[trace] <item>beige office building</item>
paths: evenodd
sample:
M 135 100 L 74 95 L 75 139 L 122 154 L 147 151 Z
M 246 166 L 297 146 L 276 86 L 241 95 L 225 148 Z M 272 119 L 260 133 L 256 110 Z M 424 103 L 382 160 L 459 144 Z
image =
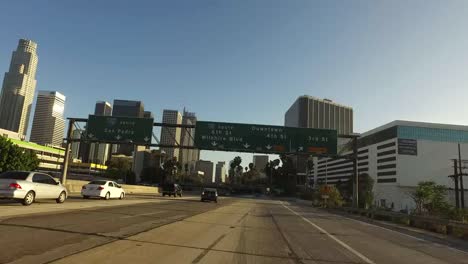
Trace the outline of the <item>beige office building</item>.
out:
M 188 164 L 190 165 L 193 162 L 199 160 L 199 149 L 180 149 L 179 154 L 179 160 L 183 165 Z M 180 140 L 181 146 L 187 146 L 192 147 L 194 146 L 195 128 L 181 128 L 181 138 Z M 197 119 L 195 113 L 185 111 L 184 109 L 182 120 L 182 125 L 196 125 Z
M 338 134 L 348 135 L 353 133 L 353 110 L 351 107 L 339 104 L 327 99 L 321 99 L 314 97 L 304 95 L 306 96 L 300 96 L 287 111 L 285 114 L 285 126 L 292 127 L 308 128 L 327 129 L 337 130 Z
M 210 161 L 203 160 L 200 160 L 196 161 L 196 171 L 204 172 L 203 173 L 203 183 L 207 184 L 208 183 L 212 183 L 213 181 L 213 171 L 214 163 Z
M 176 147 L 176 146 L 181 144 L 181 127 L 162 127 L 161 132 L 160 144 L 164 145 L 168 145 Z M 163 110 L 162 122 L 168 124 L 182 124 L 182 115 L 176 110 Z M 179 160 L 179 156 L 180 148 L 174 148 L 170 147 L 168 148 L 160 148 L 164 152 L 167 158 L 175 157 Z
M 226 169 L 225 164 L 227 163 L 223 161 L 222 163 L 221 161 L 217 163 L 215 167 L 215 183 L 222 183 L 226 182 Z
M 33 122 L 31 132 L 30 141 L 43 145 L 48 145 L 61 146 L 64 138 L 65 120 L 63 116 L 65 104 L 65 96 L 55 91 L 39 91 L 37 99 Z
M 11 61 L 9 71 L 5 73 L 0 99 L 0 128 L 16 132 L 23 138 L 25 137 L 27 132 L 36 85 L 36 80 L 35 78 L 38 60 L 36 52 L 37 44 L 30 40 L 20 39 L 18 45 L 17 50 L 13 52 Z

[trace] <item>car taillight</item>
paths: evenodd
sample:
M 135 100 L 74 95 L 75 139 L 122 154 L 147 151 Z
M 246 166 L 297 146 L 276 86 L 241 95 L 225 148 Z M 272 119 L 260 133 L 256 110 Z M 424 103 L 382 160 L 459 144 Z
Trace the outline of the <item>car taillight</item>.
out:
M 82 189 L 86 189 L 86 186 L 82 186 Z
M 22 187 L 17 183 L 11 183 L 9 186 L 10 189 L 22 189 Z
M 103 188 L 105 187 L 100 186 L 96 189 L 101 190 L 105 189 Z

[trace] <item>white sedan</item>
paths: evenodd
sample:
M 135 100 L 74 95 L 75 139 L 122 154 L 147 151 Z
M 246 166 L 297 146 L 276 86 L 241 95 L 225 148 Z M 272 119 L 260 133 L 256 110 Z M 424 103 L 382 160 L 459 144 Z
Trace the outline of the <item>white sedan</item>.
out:
M 116 198 L 123 199 L 125 198 L 125 192 L 123 188 L 117 183 L 112 181 L 96 180 L 97 181 L 92 181 L 82 187 L 81 194 L 85 200 L 90 197 L 99 197 L 108 200 L 112 198 Z
M 18 171 L 8 171 L 0 174 L 0 199 L 12 199 L 20 201 L 24 205 L 31 205 L 34 201 L 42 199 L 51 199 L 56 200 L 57 203 L 62 203 L 66 200 L 68 193 L 65 187 L 61 183 L 54 180 L 50 175 L 40 172 Z

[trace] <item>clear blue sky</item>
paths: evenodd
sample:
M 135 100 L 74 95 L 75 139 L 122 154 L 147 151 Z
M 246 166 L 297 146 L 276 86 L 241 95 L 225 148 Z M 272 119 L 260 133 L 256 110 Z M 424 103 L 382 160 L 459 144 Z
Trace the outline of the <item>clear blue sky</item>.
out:
M 468 1 L 415 0 L 411 1 L 297 1 L 291 0 L 173 1 L 0 1 L 0 72 L 7 71 L 12 52 L 19 38 L 28 38 L 38 42 L 38 90 L 57 90 L 67 95 L 66 116 L 85 117 L 92 112 L 96 100 L 130 99 L 143 101 L 147 110 L 153 111 L 159 121 L 163 109 L 186 109 L 196 112 L 200 120 L 226 121 L 283 125 L 284 113 L 297 97 L 304 94 L 327 98 L 354 107 L 356 132 L 362 132 L 396 119 L 449 123 L 466 125 L 468 114 L 468 28 Z M 210 152 L 202 154 L 204 158 L 216 160 L 232 159 L 232 154 Z M 243 155 L 249 162 L 252 155 Z

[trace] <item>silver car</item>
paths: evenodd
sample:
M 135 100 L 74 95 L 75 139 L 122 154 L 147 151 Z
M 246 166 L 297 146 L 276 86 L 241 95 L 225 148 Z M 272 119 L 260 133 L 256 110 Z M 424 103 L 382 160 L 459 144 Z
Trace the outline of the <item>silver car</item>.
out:
M 63 203 L 66 199 L 68 195 L 66 188 L 61 183 L 56 181 L 48 174 L 38 172 L 18 171 L 8 171 L 0 174 L 0 199 L 12 199 L 20 201 L 24 205 L 31 205 L 35 200 L 42 199 L 54 199 L 58 203 Z

